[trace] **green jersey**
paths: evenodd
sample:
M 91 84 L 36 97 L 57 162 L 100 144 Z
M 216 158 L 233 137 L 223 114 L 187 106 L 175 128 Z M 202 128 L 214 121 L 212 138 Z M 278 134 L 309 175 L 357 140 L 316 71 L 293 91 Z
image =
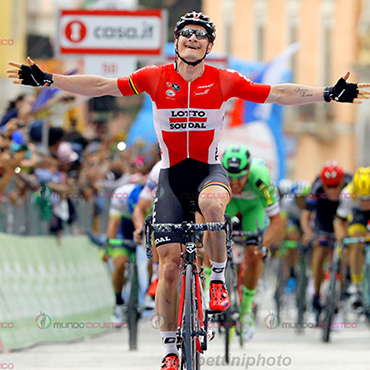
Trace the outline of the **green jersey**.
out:
M 240 212 L 242 216 L 242 227 L 243 231 L 248 231 L 252 232 L 256 231 L 257 223 L 259 228 L 265 229 L 269 225 L 269 220 L 267 216 L 272 217 L 280 212 L 279 203 L 276 188 L 273 184 L 271 184 L 269 171 L 265 162 L 260 159 L 252 159 L 249 177 L 241 193 L 233 195 L 232 199 L 225 210 L 232 218 Z

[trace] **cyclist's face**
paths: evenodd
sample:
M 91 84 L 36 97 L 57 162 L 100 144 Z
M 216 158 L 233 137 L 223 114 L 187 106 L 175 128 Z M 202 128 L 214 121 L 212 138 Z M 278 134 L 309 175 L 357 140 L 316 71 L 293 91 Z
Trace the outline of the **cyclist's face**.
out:
M 370 210 L 370 200 L 363 200 L 359 199 L 359 203 L 361 208 L 363 209 L 361 210 L 368 211 Z
M 198 40 L 194 32 L 190 39 L 180 35 L 175 41 L 175 49 L 177 46 L 178 51 L 182 58 L 186 59 L 188 61 L 193 62 L 198 60 L 202 58 L 206 51 L 208 45 L 208 49 L 207 54 L 211 51 L 213 44 L 210 43 L 208 39 L 204 39 Z M 193 25 L 191 24 L 184 27 L 184 29 L 202 30 L 205 31 L 204 27 L 197 25 Z
M 245 175 L 246 176 L 235 178 L 230 178 L 229 176 L 230 185 L 233 193 L 236 194 L 240 194 L 243 189 L 245 185 L 248 178 L 249 174 Z
M 324 185 L 324 190 L 327 195 L 327 198 L 332 201 L 337 201 L 339 198 L 340 193 L 342 189 L 343 183 L 344 182 L 340 182 L 336 187 L 328 187 Z
M 298 207 L 303 210 L 304 208 L 305 210 L 306 204 L 306 197 L 302 196 L 297 196 L 296 198 L 295 196 L 295 201 Z

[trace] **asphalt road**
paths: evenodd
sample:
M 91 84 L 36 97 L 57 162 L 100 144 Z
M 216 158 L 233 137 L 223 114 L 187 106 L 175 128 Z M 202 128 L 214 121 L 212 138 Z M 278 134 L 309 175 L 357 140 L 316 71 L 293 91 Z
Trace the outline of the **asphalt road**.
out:
M 224 353 L 223 336 L 217 336 L 209 345 L 209 349 L 202 359 L 202 369 L 220 369 L 224 368 L 237 369 L 268 370 L 282 369 L 307 370 L 370 369 L 370 330 L 363 321 L 358 319 L 354 314 L 349 314 L 346 320 L 351 327 L 332 334 L 332 343 L 325 344 L 321 342 L 321 329 L 306 328 L 303 335 L 298 335 L 295 329 L 287 327 L 283 322 L 294 325 L 294 310 L 287 311 L 278 328 L 275 320 L 274 329 L 266 328 L 265 317 L 271 314 L 272 301 L 270 293 L 265 292 L 260 307 L 255 337 L 241 349 L 237 341 L 232 343 L 231 360 L 235 362 L 233 366 L 225 366 L 221 357 Z M 159 370 L 163 353 L 158 330 L 153 328 L 149 319 L 140 322 L 139 350 L 134 352 L 128 351 L 128 336 L 127 329 L 114 329 L 104 334 L 72 343 L 41 345 L 27 350 L 0 355 L 0 364 L 8 364 L 8 368 L 29 370 L 34 369 L 72 370 L 76 369 L 91 370 L 127 369 L 154 370 Z M 271 327 L 271 315 L 266 322 Z M 7 368 L 2 365 L 1 369 Z

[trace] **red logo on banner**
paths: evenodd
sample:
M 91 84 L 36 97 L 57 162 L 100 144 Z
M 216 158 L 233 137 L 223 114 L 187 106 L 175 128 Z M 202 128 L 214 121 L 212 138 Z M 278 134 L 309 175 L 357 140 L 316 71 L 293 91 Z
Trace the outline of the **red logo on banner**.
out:
M 87 32 L 86 27 L 82 22 L 76 20 L 69 23 L 68 23 L 65 29 L 65 34 L 68 40 L 72 42 L 77 42 L 75 43 L 82 41 L 85 37 Z

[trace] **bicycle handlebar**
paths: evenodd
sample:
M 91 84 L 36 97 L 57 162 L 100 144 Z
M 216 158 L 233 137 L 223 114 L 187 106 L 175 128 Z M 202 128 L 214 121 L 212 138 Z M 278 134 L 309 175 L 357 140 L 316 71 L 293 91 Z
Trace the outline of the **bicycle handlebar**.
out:
M 345 238 L 342 240 L 342 244 L 345 245 L 356 243 L 370 243 L 370 237 L 368 236 L 366 237 L 351 237 Z
M 176 231 L 181 231 L 185 232 L 190 231 L 220 231 L 225 230 L 226 234 L 226 242 L 227 252 L 228 256 L 232 254 L 231 236 L 232 230 L 231 219 L 229 215 L 225 213 L 225 222 L 192 223 L 185 221 L 179 224 L 169 223 L 152 223 L 152 215 L 146 216 L 145 223 L 146 254 L 148 259 L 150 259 L 153 257 L 151 247 L 151 234 L 153 231 L 161 233 Z
M 137 244 L 137 243 L 132 240 L 126 239 L 111 239 L 108 241 L 108 245 L 115 246 L 125 246 L 125 247 L 133 249 L 136 248 Z

